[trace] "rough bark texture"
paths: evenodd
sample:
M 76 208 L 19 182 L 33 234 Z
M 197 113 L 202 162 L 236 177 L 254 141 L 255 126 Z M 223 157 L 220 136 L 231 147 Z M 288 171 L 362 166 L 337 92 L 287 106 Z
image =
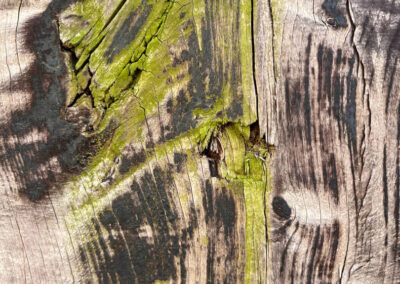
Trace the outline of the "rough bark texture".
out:
M 0 36 L 0 86 L 2 97 L 0 103 L 0 230 L 0 283 L 106 282 L 116 283 L 399 283 L 400 119 L 398 60 L 400 49 L 400 5 L 398 1 L 329 0 L 321 1 L 235 0 L 229 1 L 207 0 L 176 1 L 158 0 L 0 0 L 1 29 Z

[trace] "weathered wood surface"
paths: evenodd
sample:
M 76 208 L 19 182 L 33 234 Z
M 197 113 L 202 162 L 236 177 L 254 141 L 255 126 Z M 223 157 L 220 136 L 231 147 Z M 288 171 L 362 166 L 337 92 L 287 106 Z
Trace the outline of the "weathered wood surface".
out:
M 271 218 L 268 266 L 267 270 L 272 283 L 400 283 L 399 256 L 399 181 L 400 106 L 399 101 L 400 1 L 329 0 L 321 1 L 257 1 L 256 48 L 256 72 L 259 100 L 260 125 L 267 142 L 276 146 L 271 167 L 274 184 L 270 199 L 273 213 Z
M 19 193 L 25 191 L 33 196 L 43 188 L 40 182 L 50 179 L 52 175 L 62 171 L 56 161 L 58 152 L 56 138 L 49 136 L 49 129 L 45 127 L 46 120 L 56 122 L 58 112 L 52 104 L 46 104 L 46 94 L 40 92 L 35 88 L 49 86 L 50 82 L 62 74 L 55 67 L 61 63 L 45 66 L 46 62 L 36 56 L 33 49 L 33 32 L 28 28 L 42 25 L 37 20 L 47 8 L 50 1 L 0 1 L 0 17 L 1 21 L 0 42 L 0 78 L 1 82 L 0 121 L 0 225 L 0 283 L 52 283 L 66 281 L 71 278 L 70 263 L 72 255 L 67 251 L 68 235 L 64 225 L 64 206 L 58 195 L 48 196 L 40 203 L 32 203 Z M 41 103 L 35 107 L 32 103 L 35 98 Z M 46 93 L 50 96 L 59 90 Z M 51 45 L 46 47 L 51 53 Z M 48 28 L 43 25 L 43 32 Z M 44 47 L 49 43 L 43 41 Z M 57 96 L 63 102 L 61 95 Z
M 3 49 L 2 91 L 1 180 L 3 205 L 1 223 L 2 237 L 0 282 L 102 282 L 149 283 L 157 281 L 195 283 L 241 282 L 265 279 L 266 251 L 265 200 L 267 146 L 258 138 L 255 89 L 252 74 L 251 3 L 246 1 L 219 2 L 215 1 L 60 1 L 2 3 L 1 12 L 7 22 L 2 35 Z
M 0 0 L 1 29 L 0 44 L 1 72 L 0 131 L 0 230 L 0 283 L 53 283 L 92 282 L 151 283 L 159 281 L 173 283 L 399 283 L 399 241 L 399 112 L 399 77 L 398 73 L 400 5 L 399 1 L 326 0 L 202 1 L 69 0 Z

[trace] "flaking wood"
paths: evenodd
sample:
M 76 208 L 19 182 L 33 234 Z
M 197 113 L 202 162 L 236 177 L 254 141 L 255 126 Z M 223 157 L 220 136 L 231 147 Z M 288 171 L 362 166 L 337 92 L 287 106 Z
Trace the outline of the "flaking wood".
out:
M 370 283 L 399 283 L 400 137 L 399 63 L 400 41 L 400 1 L 330 0 L 261 0 L 140 1 L 136 0 L 0 0 L 0 91 L 0 283 Z

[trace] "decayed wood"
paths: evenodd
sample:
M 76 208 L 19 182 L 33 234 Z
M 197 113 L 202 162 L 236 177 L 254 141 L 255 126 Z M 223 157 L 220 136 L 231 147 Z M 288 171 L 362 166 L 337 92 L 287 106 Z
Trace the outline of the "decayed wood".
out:
M 256 50 L 256 70 L 258 87 L 260 124 L 267 142 L 276 146 L 272 167 L 273 185 L 269 253 L 269 278 L 274 283 L 399 283 L 399 132 L 399 69 L 398 60 L 400 48 L 400 1 L 327 1 L 257 1 Z
M 1 70 L 0 133 L 0 230 L 0 283 L 100 282 L 149 283 L 160 281 L 174 283 L 399 283 L 399 163 L 400 111 L 398 74 L 400 5 L 399 1 L 326 0 L 322 1 L 288 0 L 221 1 L 49 0 L 0 1 L 1 28 L 0 45 Z

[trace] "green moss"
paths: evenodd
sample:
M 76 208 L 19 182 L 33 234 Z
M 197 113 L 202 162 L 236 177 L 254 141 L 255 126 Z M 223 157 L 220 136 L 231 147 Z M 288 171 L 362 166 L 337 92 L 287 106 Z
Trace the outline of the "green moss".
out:
M 241 74 L 242 78 L 243 94 L 244 94 L 243 101 L 243 114 L 242 123 L 248 125 L 256 121 L 257 117 L 257 106 L 253 76 L 253 65 L 252 56 L 248 55 L 253 54 L 252 45 L 251 15 L 252 11 L 252 1 L 240 0 L 240 12 L 241 16 L 240 33 L 241 36 L 240 41 L 240 51 L 241 67 L 242 71 Z
M 218 126 L 212 131 L 212 135 L 216 136 L 221 145 L 224 155 L 224 159 L 219 165 L 221 172 L 222 178 L 229 180 L 227 187 L 233 189 L 242 188 L 245 201 L 245 212 L 246 222 L 245 226 L 246 236 L 246 254 L 245 283 L 264 282 L 264 271 L 259 267 L 265 267 L 266 263 L 266 217 L 268 213 L 267 209 L 268 187 L 270 176 L 267 163 L 269 150 L 265 143 L 261 139 L 257 141 L 250 141 L 250 128 L 237 123 L 230 123 L 226 126 Z M 208 133 L 205 137 L 209 137 Z
M 95 71 L 90 87 L 95 106 L 102 114 L 107 107 L 107 112 L 112 114 L 105 114 L 104 119 L 99 125 L 98 132 L 104 130 L 113 116 L 118 121 L 118 116 L 124 113 L 119 107 L 109 107 L 120 100 L 124 101 L 118 105 L 126 105 L 125 98 L 130 95 L 136 96 L 147 113 L 151 113 L 159 101 L 163 99 L 168 90 L 165 81 L 171 75 L 181 72 L 182 66 L 171 68 L 170 46 L 161 43 L 164 38 L 169 42 L 183 36 L 188 36 L 192 29 L 182 30 L 182 24 L 188 20 L 191 14 L 200 19 L 204 19 L 204 2 L 195 0 L 194 9 L 188 5 L 174 5 L 174 1 L 151 2 L 147 3 L 153 7 L 148 20 L 141 28 L 136 37 L 125 49 L 115 56 L 113 62 L 105 64 L 104 55 L 121 23 L 126 19 L 131 12 L 142 8 L 137 1 L 128 1 L 123 7 L 119 4 L 104 22 L 101 29 L 95 29 L 77 46 L 84 49 L 75 68 L 80 68 L 90 54 L 89 66 L 91 70 Z M 247 56 L 243 56 L 249 45 L 243 44 L 242 58 L 243 62 L 242 67 L 244 97 L 243 95 L 244 115 L 237 120 L 246 125 L 254 122 L 254 89 L 248 79 L 251 69 Z M 222 110 L 234 101 L 231 95 L 230 82 L 225 82 L 222 93 L 217 95 L 217 101 L 210 110 L 197 109 L 194 113 L 194 117 L 198 116 L 203 120 L 212 120 Z M 249 35 L 249 5 L 241 3 L 241 18 L 245 27 L 241 30 L 242 38 L 241 42 L 247 42 Z M 70 8 L 75 13 L 84 17 L 96 0 L 87 0 L 78 7 Z M 138 70 L 151 73 L 150 77 L 141 75 L 141 82 L 137 82 Z M 230 54 L 229 45 L 225 45 L 224 57 Z M 235 15 L 228 6 L 223 9 L 230 13 L 233 19 Z M 163 75 L 162 69 L 168 68 L 168 73 Z M 180 85 L 190 78 L 180 79 Z M 143 120 L 143 116 L 135 112 L 140 119 L 135 120 Z M 138 91 L 129 91 L 128 88 L 134 88 Z M 149 95 L 149 93 L 155 93 L 157 97 Z M 86 80 L 81 80 L 83 86 Z M 231 32 L 228 27 L 226 32 Z M 226 18 L 230 22 L 230 17 Z M 113 30 L 109 29 L 113 25 Z
M 241 132 L 241 127 L 238 127 L 238 124 L 231 124 L 224 128 L 222 134 L 218 138 L 224 150 L 224 161 L 225 163 L 221 166 L 222 176 L 228 178 L 232 176 L 234 177 L 240 175 L 244 174 L 245 145 L 245 140 Z
M 91 77 L 88 66 L 86 65 L 77 75 L 76 74 L 77 82 L 81 90 L 85 90 L 88 87 Z
M 134 78 L 131 75 L 131 73 L 128 65 L 122 71 L 111 88 L 110 88 L 109 92 L 107 92 L 105 100 L 106 105 L 109 105 L 115 101 L 118 100 L 122 92 L 123 91 L 127 89 L 131 84 Z
M 80 107 L 84 107 L 88 109 L 91 109 L 92 107 L 91 99 L 90 97 L 86 95 L 82 95 L 76 102 L 74 106 Z
M 252 154 L 248 154 L 246 159 L 248 175 L 253 178 L 244 180 L 244 190 L 246 213 L 246 258 L 245 279 L 245 283 L 253 283 L 258 282 L 262 283 L 265 281 L 264 276 L 264 269 L 260 269 L 260 267 L 265 267 L 266 261 L 266 219 L 264 214 L 266 213 L 266 202 L 265 197 L 267 196 L 266 191 L 267 176 L 266 171 L 266 163 Z
M 104 18 L 104 6 L 99 3 L 95 0 L 87 0 L 78 2 L 72 5 L 66 10 L 65 14 L 69 14 L 69 17 L 61 17 L 59 24 L 60 33 L 61 39 L 64 45 L 70 48 L 73 48 L 79 45 L 93 28 L 96 24 L 98 28 L 99 27 L 103 26 Z
M 126 146 L 145 144 L 147 132 L 146 119 L 157 117 L 159 107 L 163 108 L 168 99 L 175 100 L 180 90 L 187 90 L 192 81 L 190 69 L 193 62 L 180 62 L 182 52 L 189 50 L 189 39 L 194 31 L 201 49 L 204 53 L 202 38 L 206 21 L 205 2 L 196 0 L 185 5 L 172 1 L 148 1 L 151 11 L 146 21 L 140 28 L 135 39 L 110 59 L 106 55 L 117 32 L 132 13 L 142 11 L 141 1 L 114 2 L 111 12 L 98 5 L 100 0 L 84 0 L 78 5 L 71 7 L 69 11 L 86 19 L 89 24 L 81 32 L 77 31 L 83 22 L 67 25 L 66 21 L 60 23 L 60 30 L 66 44 L 73 48 L 78 58 L 78 63 L 71 67 L 74 86 L 72 93 L 86 88 L 89 84 L 95 107 L 95 135 L 99 135 L 112 126 L 112 135 L 107 141 L 99 140 L 97 154 L 91 158 L 87 169 L 69 183 L 66 197 L 72 208 L 73 215 L 67 217 L 73 231 L 83 231 L 83 236 L 93 228 L 82 228 L 85 223 L 108 206 L 111 200 L 125 192 L 134 178 L 140 177 L 152 163 L 167 164 L 166 157 L 178 151 L 187 155 L 184 179 L 181 173 L 174 173 L 180 200 L 185 215 L 189 215 L 192 200 L 199 209 L 202 205 L 201 184 L 198 162 L 201 158 L 200 153 L 207 148 L 211 139 L 219 139 L 223 149 L 223 160 L 219 163 L 221 175 L 220 181 L 227 188 L 244 197 L 246 206 L 246 280 L 257 279 L 257 263 L 263 262 L 262 253 L 265 248 L 265 191 L 267 187 L 266 160 L 268 149 L 264 144 L 250 140 L 250 124 L 256 120 L 256 109 L 254 83 L 252 78 L 250 5 L 249 1 L 241 0 L 239 10 L 239 34 L 235 29 L 237 13 L 228 2 L 220 2 L 220 9 L 214 12 L 219 21 L 215 29 L 219 36 L 213 44 L 213 60 L 217 63 L 222 61 L 221 76 L 222 91 L 208 95 L 216 100 L 212 106 L 191 110 L 196 123 L 193 128 L 167 141 L 153 141 L 157 144 L 146 152 L 146 161 L 132 167 L 127 174 L 117 176 L 112 185 L 105 185 L 102 181 L 109 171 L 118 171 L 117 160 Z M 243 112 L 234 119 L 228 118 L 227 111 L 234 103 L 243 105 Z M 184 182 L 189 176 L 194 194 L 188 194 Z M 235 63 L 240 74 L 238 83 L 231 70 Z M 207 236 L 200 236 L 201 245 L 207 245 Z M 87 106 L 89 102 L 87 97 L 83 95 L 81 104 Z M 210 90 L 210 77 L 205 83 L 206 91 Z M 196 99 L 188 96 L 189 101 Z M 88 15 L 93 8 L 93 15 Z M 232 43 L 231 38 L 237 39 Z
M 139 30 L 135 39 L 130 43 L 119 53 L 115 55 L 111 63 L 104 64 L 107 59 L 104 58 L 107 50 L 110 48 L 113 39 L 115 35 L 114 29 L 117 31 L 120 24 L 116 24 L 113 31 L 105 35 L 104 39 L 100 45 L 96 47 L 96 50 L 88 49 L 90 53 L 90 64 L 91 68 L 96 69 L 96 83 L 93 87 L 103 92 L 107 92 L 111 86 L 115 84 L 115 80 L 118 80 L 128 65 L 137 63 L 135 59 L 143 58 L 144 61 L 150 52 L 149 45 L 151 41 L 157 40 L 158 35 L 162 32 L 167 15 L 173 4 L 173 2 L 167 1 L 163 1 L 156 3 L 153 1 L 149 1 L 147 5 L 151 6 L 151 11 L 146 21 Z M 129 1 L 125 4 L 128 5 L 125 9 L 122 9 L 119 16 L 120 22 L 129 17 L 131 12 L 136 10 L 141 13 L 142 6 L 137 7 L 134 5 L 134 1 L 130 2 Z M 118 90 L 114 86 L 114 97 Z M 129 74 L 134 74 L 133 69 Z

